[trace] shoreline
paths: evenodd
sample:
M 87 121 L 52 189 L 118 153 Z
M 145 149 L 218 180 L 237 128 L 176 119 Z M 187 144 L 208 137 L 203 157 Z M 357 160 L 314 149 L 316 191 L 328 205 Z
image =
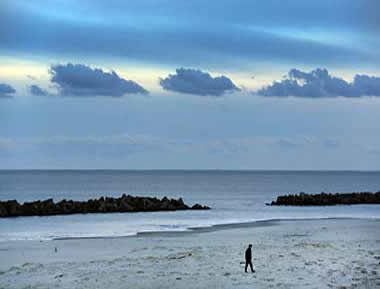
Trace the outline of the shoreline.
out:
M 114 234 L 116 233 L 101 235 L 103 234 L 90 234 L 75 235 L 65 234 L 62 236 L 58 236 L 61 234 L 41 236 L 37 235 L 29 237 L 20 236 L 20 238 L 5 234 L 0 241 L 0 245 L 9 242 L 41 242 L 79 240 L 111 240 L 124 239 L 139 238 L 147 236 L 154 237 L 161 237 L 165 236 L 170 237 L 176 237 L 195 234 L 242 229 L 247 229 L 261 227 L 279 226 L 283 223 L 295 222 L 309 222 L 343 220 L 355 220 L 380 221 L 379 217 L 358 216 L 326 217 L 312 216 L 314 217 L 301 217 L 281 218 L 261 219 L 245 221 L 237 221 L 206 224 L 198 225 L 180 226 L 176 228 L 150 229 L 147 230 L 136 228 L 124 234 Z M 17 219 L 19 223 L 25 217 L 16 217 L 11 219 Z M 35 219 L 40 218 L 38 215 L 33 217 L 26 217 Z M 50 218 L 63 217 L 61 216 L 50 216 Z M 165 212 L 152 212 L 160 214 Z M 11 220 L 8 217 L 3 220 Z M 150 213 L 142 213 L 146 215 Z M 0 218 L 0 225 L 2 221 Z
M 191 234 L 215 232 L 219 231 L 249 228 L 274 226 L 281 225 L 282 222 L 310 222 L 317 221 L 340 220 L 359 220 L 376 221 L 380 221 L 380 218 L 366 218 L 344 217 L 327 217 L 325 218 L 295 218 L 273 219 L 261 220 L 245 222 L 229 223 L 224 223 L 207 226 L 194 227 L 190 227 L 179 230 L 153 231 L 140 231 L 129 235 L 113 236 L 105 236 L 71 237 L 54 238 L 50 240 L 43 240 L 44 242 L 49 241 L 83 240 L 114 239 L 136 238 L 149 236 L 156 237 L 162 236 L 175 237 Z M 34 241 L 42 241 L 40 240 L 31 240 Z

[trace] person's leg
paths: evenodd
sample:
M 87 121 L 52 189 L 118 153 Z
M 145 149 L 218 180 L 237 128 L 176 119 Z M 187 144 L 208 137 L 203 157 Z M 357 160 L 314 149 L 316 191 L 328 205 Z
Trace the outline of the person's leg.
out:
M 251 270 L 251 272 L 254 272 L 253 267 L 252 261 L 249 262 L 249 263 Z
M 247 260 L 245 263 L 245 272 L 247 272 L 248 264 Z

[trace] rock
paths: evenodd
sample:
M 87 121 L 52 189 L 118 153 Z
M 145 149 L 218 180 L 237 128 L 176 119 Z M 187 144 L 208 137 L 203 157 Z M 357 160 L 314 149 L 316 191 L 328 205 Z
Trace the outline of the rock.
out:
M 165 211 L 172 210 L 173 206 L 170 203 L 169 199 L 166 197 L 164 197 L 161 201 L 159 206 L 159 210 L 163 210 Z
M 203 206 L 197 203 L 190 208 L 193 210 L 209 210 L 210 208 L 206 206 Z
M 0 217 L 6 217 L 8 214 L 6 208 L 3 204 L 0 204 Z
M 21 205 L 15 200 L 8 200 L 10 201 L 6 201 L 5 204 L 3 203 L 7 211 L 8 216 L 17 216 L 21 214 L 22 212 Z
M 172 200 L 173 205 L 177 208 L 179 209 L 183 209 L 184 210 L 189 209 L 189 208 L 184 202 L 182 198 L 181 198 L 177 200 Z
M 133 212 L 135 211 L 134 207 L 131 206 L 127 201 L 128 200 L 122 199 L 120 203 L 120 211 L 123 212 Z
M 182 198 L 177 199 L 169 199 L 166 197 L 160 199 L 148 197 L 135 197 L 123 194 L 120 198 L 106 197 L 101 197 L 98 199 L 90 199 L 87 201 L 62 200 L 56 203 L 51 199 L 40 201 L 26 202 L 21 205 L 16 200 L 0 201 L 0 217 L 33 216 L 60 215 L 83 213 L 111 213 L 118 212 L 122 213 L 127 212 L 169 211 L 178 210 L 206 210 L 211 208 L 197 204 L 191 207 L 188 206 L 184 203 Z
M 154 203 L 151 199 L 147 198 L 145 199 L 143 199 L 143 209 L 147 211 L 151 211 L 154 210 Z

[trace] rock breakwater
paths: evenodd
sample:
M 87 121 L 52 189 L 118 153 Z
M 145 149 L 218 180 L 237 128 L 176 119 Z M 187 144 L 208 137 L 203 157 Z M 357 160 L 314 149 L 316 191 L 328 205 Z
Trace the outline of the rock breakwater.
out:
M 207 210 L 211 208 L 197 204 L 190 207 L 183 202 L 182 198 L 176 199 L 169 199 L 165 197 L 161 199 L 150 197 L 136 197 L 123 194 L 120 198 L 106 197 L 102 197 L 98 199 L 92 199 L 85 201 L 62 200 L 56 203 L 51 199 L 41 201 L 25 202 L 21 205 L 17 200 L 0 201 L 0 217 L 37 216 L 61 215 L 76 214 L 99 213 L 109 213 L 140 212 L 166 211 L 185 210 Z
M 283 205 L 288 206 L 322 206 L 343 205 L 366 204 L 380 204 L 380 191 L 376 193 L 367 192 L 347 193 L 337 193 L 333 194 L 331 193 L 309 194 L 303 193 L 278 196 L 276 201 L 272 201 L 269 205 L 275 206 L 279 206 Z

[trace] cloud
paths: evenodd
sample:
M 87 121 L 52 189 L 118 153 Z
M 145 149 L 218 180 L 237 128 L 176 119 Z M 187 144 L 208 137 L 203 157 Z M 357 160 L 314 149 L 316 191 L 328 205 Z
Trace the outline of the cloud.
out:
M 255 94 L 264 96 L 285 97 L 289 96 L 315 98 L 326 97 L 339 97 L 337 96 L 347 97 L 380 96 L 380 77 L 364 75 L 356 75 L 351 83 L 346 81 L 342 78 L 331 76 L 327 69 L 322 69 L 318 68 L 308 73 L 295 69 L 290 70 L 286 78 L 280 81 L 274 81 L 272 85 L 264 87 L 256 92 Z
M 29 86 L 29 90 L 32 95 L 39 96 L 46 96 L 50 94 L 46 91 L 47 90 L 41 88 L 37 85 L 33 84 L 34 85 Z
M 27 74 L 26 77 L 29 78 L 29 79 L 34 81 L 38 79 L 34 76 L 33 75 Z
M 380 96 L 380 77 L 377 77 L 365 75 L 356 75 L 354 79 L 354 86 L 361 94 L 362 95 L 376 96 Z
M 313 65 L 334 65 L 339 66 L 362 65 L 376 66 L 379 55 L 378 46 L 377 1 L 370 0 L 354 1 L 336 1 L 326 0 L 315 2 L 297 0 L 281 3 L 281 10 L 277 1 L 239 1 L 239 6 L 233 1 L 221 0 L 219 7 L 201 0 L 191 1 L 191 5 L 187 3 L 167 1 L 112 1 L 113 5 L 109 5 L 96 1 L 91 1 L 91 11 L 88 10 L 88 5 L 72 0 L 65 1 L 65 6 L 56 11 L 54 5 L 42 0 L 31 1 L 21 0 L 16 2 L 11 0 L 4 0 L 0 10 L 0 43 L 6 43 L 2 49 L 11 55 L 19 53 L 56 56 L 57 59 L 74 55 L 84 55 L 93 59 L 110 58 L 172 65 L 199 66 L 207 63 L 208 67 L 225 68 L 251 69 L 253 63 L 272 62 L 299 63 Z
M 51 75 L 51 82 L 57 85 L 60 95 L 65 96 L 76 96 L 80 97 L 91 96 L 105 96 L 120 97 L 126 94 L 138 93 L 142 94 L 146 94 L 149 92 L 135 82 L 121 78 L 115 71 L 105 72 L 101 69 L 97 68 L 92 68 L 82 64 L 73 64 L 69 63 L 65 65 L 51 65 L 49 72 Z
M 176 74 L 169 74 L 169 76 L 163 79 L 160 79 L 160 84 L 163 89 L 170 91 L 203 96 L 222 96 L 224 93 L 234 91 L 241 91 L 230 79 L 224 76 L 212 77 L 209 73 L 203 72 L 199 70 L 191 69 L 180 68 L 176 70 Z
M 7 84 L 1 83 L 0 84 L 0 98 L 3 98 L 12 97 L 12 93 L 13 94 L 17 91 L 11 86 Z

